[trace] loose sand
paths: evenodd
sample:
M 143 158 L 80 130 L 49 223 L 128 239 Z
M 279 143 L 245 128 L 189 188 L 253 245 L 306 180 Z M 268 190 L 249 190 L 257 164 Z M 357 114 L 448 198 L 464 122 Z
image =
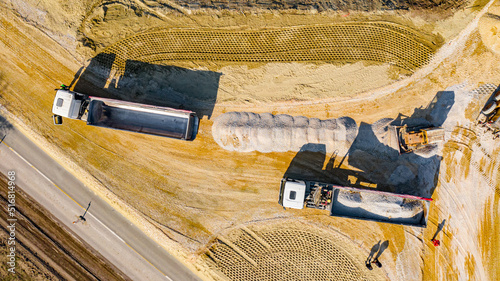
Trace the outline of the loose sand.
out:
M 363 12 L 362 4 L 353 11 L 247 9 L 243 12 L 236 10 L 192 10 L 173 1 L 88 2 L 84 1 L 26 0 L 1 3 L 0 47 L 1 103 L 20 120 L 35 139 L 83 180 L 89 183 L 156 240 L 208 278 L 220 269 L 206 261 L 206 251 L 214 240 L 243 223 L 261 225 L 268 220 L 287 218 L 305 220 L 307 225 L 298 227 L 314 231 L 323 227 L 334 229 L 355 246 L 347 249 L 348 260 L 361 263 L 374 245 L 381 239 L 391 241 L 381 257 L 383 275 L 392 280 L 498 280 L 499 218 L 499 143 L 473 125 L 486 95 L 471 91 L 487 81 L 497 86 L 500 60 L 483 29 L 491 33 L 491 24 L 478 16 L 486 1 L 464 1 L 458 10 L 423 5 L 421 9 Z M 224 62 L 193 60 L 154 62 L 155 72 L 136 70 L 133 77 L 118 81 L 118 87 L 106 78 L 113 77 L 106 68 L 104 83 L 93 83 L 94 88 L 84 88 L 92 95 L 97 88 L 116 98 L 187 105 L 197 87 L 211 96 L 194 96 L 212 108 L 201 107 L 212 119 L 202 118 L 198 138 L 192 143 L 90 127 L 79 121 L 66 120 L 63 126 L 53 126 L 50 116 L 54 86 L 72 81 L 79 68 L 102 50 L 140 32 L 172 28 L 255 30 L 310 25 L 321 25 L 353 21 L 368 22 L 378 21 L 391 22 L 416 30 L 424 39 L 437 38 L 438 49 L 430 63 L 412 73 L 385 63 L 362 62 L 340 65 L 329 62 L 276 63 Z M 355 175 L 362 174 L 379 187 L 403 193 L 417 193 L 433 197 L 428 228 L 424 229 L 329 217 L 324 212 L 313 210 L 284 210 L 276 203 L 279 181 L 297 155 L 293 152 L 241 152 L 224 150 L 213 139 L 213 120 L 227 112 L 245 112 L 281 114 L 326 120 L 348 116 L 358 123 L 358 133 L 347 160 L 316 158 L 320 170 L 332 163 Z M 437 154 L 399 156 L 385 146 L 383 118 L 401 120 L 412 115 L 412 120 L 434 122 L 436 116 L 424 110 L 438 93 L 446 90 L 454 93 L 451 107 L 438 113 L 447 112 L 443 125 L 447 132 L 447 141 Z M 442 241 L 442 247 L 433 247 L 430 240 L 444 219 L 444 228 L 436 237 Z M 210 76 L 215 83 L 197 85 L 197 78 Z M 221 73 L 212 75 L 192 75 L 191 70 Z M 179 82 L 172 89 L 160 81 Z M 270 232 L 269 239 L 277 239 L 282 232 Z M 317 257 L 326 256 L 328 252 L 316 252 Z M 166 66 L 186 68 L 182 70 L 162 67 Z M 174 94 L 174 101 L 169 101 L 169 93 Z M 233 244 L 237 241 L 230 237 L 226 240 Z
M 479 26 L 479 31 L 481 35 L 482 40 L 489 49 L 497 54 L 500 54 L 500 3 L 496 2 L 492 5 L 491 5 L 486 15 L 481 18 L 481 22 Z

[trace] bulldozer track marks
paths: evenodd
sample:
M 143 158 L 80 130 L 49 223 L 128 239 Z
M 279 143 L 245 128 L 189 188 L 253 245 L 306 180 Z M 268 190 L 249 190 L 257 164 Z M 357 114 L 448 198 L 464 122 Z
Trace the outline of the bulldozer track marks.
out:
M 369 280 L 358 267 L 364 267 L 356 263 L 350 254 L 333 242 L 335 238 L 331 234 L 325 235 L 293 228 L 284 227 L 280 228 L 267 228 L 256 230 L 245 227 L 232 230 L 223 237 L 219 236 L 207 252 L 207 257 L 215 267 L 224 274 L 223 279 L 236 280 L 358 280 Z
M 452 133 L 452 138 L 445 144 L 445 148 L 462 152 L 462 154 L 469 162 L 471 166 L 492 189 L 498 194 L 500 194 L 500 187 L 491 179 L 499 174 L 500 162 L 483 148 L 475 132 L 469 128 L 461 126 L 456 126 Z M 484 170 L 481 163 L 479 163 L 471 156 L 474 151 L 480 151 L 481 155 L 487 158 L 487 160 L 492 168 L 490 173 Z
M 434 36 L 426 35 L 402 25 L 385 22 L 354 23 L 290 27 L 275 29 L 255 30 L 197 29 L 177 28 L 153 30 L 126 38 L 104 49 L 103 53 L 113 54 L 116 58 L 114 64 L 119 74 L 123 74 L 127 60 L 134 60 L 157 64 L 171 60 L 248 62 L 315 62 L 319 61 L 346 62 L 369 61 L 392 64 L 407 70 L 412 71 L 428 63 L 438 46 L 432 41 L 438 41 Z

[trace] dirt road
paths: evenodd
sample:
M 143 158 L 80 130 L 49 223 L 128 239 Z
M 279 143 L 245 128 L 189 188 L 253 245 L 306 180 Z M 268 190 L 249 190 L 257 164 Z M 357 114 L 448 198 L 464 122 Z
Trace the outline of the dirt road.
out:
M 89 245 L 89 252 L 95 252 L 103 256 L 106 262 L 113 264 L 127 276 L 133 280 L 191 280 L 199 279 L 125 218 L 92 192 L 20 133 L 4 120 L 0 126 L 5 137 L 0 148 L 1 157 L 0 172 L 6 174 L 10 171 L 15 171 L 16 183 L 26 194 L 36 199 L 38 203 L 50 212 L 47 216 L 56 217 L 62 228 L 70 228 L 72 235 L 83 241 L 84 245 Z M 27 246 L 30 242 L 36 244 L 33 237 L 29 238 L 27 233 L 23 234 L 23 229 L 19 229 L 18 234 L 22 237 L 28 237 L 22 242 Z M 90 201 L 92 207 L 85 215 L 86 221 L 74 223 L 84 212 Z M 52 243 L 63 243 L 61 238 L 51 238 Z M 84 254 L 82 254 L 80 263 L 85 264 Z M 53 262 L 53 268 L 63 264 Z M 95 268 L 88 268 L 88 272 L 94 272 Z

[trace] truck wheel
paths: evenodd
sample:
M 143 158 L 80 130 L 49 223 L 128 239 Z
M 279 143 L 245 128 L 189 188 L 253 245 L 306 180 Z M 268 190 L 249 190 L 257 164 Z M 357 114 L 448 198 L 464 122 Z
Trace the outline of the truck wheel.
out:
M 487 115 L 491 114 L 496 109 L 497 103 L 494 101 L 490 101 L 492 102 L 488 103 L 482 111 L 482 114 Z

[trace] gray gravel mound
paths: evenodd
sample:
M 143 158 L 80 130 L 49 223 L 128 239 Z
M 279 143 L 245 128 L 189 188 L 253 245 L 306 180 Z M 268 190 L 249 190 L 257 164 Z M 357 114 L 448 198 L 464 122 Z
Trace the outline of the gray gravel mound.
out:
M 245 112 L 231 112 L 220 115 L 214 122 L 212 129 L 212 133 L 215 141 L 226 150 L 244 152 L 258 151 L 261 152 L 276 152 L 299 151 L 303 145 L 310 143 L 325 144 L 327 152 L 332 152 L 338 150 L 340 154 L 345 154 L 353 142 L 356 137 L 358 130 L 356 123 L 352 118 L 344 117 L 333 119 L 322 120 L 315 118 L 309 118 L 301 116 L 292 116 L 283 114 L 279 115 L 273 115 L 269 113 L 264 113 L 260 114 Z

